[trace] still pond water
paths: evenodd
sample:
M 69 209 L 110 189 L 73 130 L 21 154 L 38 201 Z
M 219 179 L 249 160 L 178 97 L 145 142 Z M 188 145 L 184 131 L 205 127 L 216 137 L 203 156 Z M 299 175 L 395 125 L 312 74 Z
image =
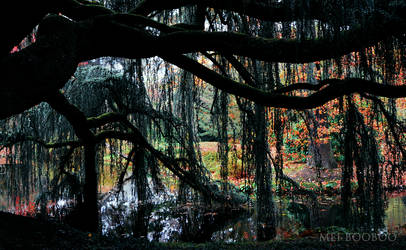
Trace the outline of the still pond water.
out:
M 198 209 L 193 204 L 186 204 L 180 205 L 175 202 L 175 195 L 168 193 L 163 195 L 153 197 L 152 202 L 151 211 L 144 216 L 148 224 L 148 232 L 147 236 L 149 240 L 164 242 L 175 241 L 195 241 L 199 242 L 208 241 L 236 242 L 256 240 L 256 216 L 255 209 L 251 208 L 248 212 L 231 215 L 221 215 L 216 212 Z M 123 236 L 130 236 L 132 226 L 128 223 L 133 221 L 134 215 L 131 211 L 136 210 L 138 202 L 130 185 L 125 185 L 123 194 L 117 197 L 113 195 L 106 199 L 102 205 L 101 209 L 103 232 L 105 234 L 113 233 Z M 285 199 L 280 200 L 275 200 L 275 204 L 277 211 L 277 238 L 281 239 L 301 236 L 305 233 L 316 229 L 314 219 L 310 226 L 306 229 L 302 220 L 288 209 L 291 200 Z M 396 233 L 406 235 L 406 192 L 389 194 L 385 209 L 385 218 L 384 220 L 385 228 L 380 229 L 380 232 Z M 331 228 L 329 207 L 319 208 L 318 226 Z M 334 204 L 336 201 L 332 198 L 327 198 Z M 342 230 L 338 227 L 332 227 L 336 230 Z

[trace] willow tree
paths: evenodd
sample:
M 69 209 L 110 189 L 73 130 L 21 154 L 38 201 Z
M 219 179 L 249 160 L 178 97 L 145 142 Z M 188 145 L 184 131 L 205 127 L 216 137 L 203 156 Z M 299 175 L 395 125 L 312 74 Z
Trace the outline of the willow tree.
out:
M 256 113 L 263 126 L 255 132 L 257 136 L 265 136 L 265 107 L 284 108 L 302 110 L 318 107 L 334 99 L 358 93 L 371 99 L 383 106 L 382 112 L 386 112 L 393 137 L 398 138 L 399 128 L 394 122 L 393 112 L 388 113 L 381 98 L 406 98 L 406 86 L 403 79 L 398 80 L 404 69 L 404 46 L 406 6 L 404 1 L 377 0 L 347 1 L 291 0 L 281 1 L 237 0 L 233 1 L 191 0 L 164 1 L 160 0 L 143 0 L 125 13 L 116 6 L 111 9 L 102 5 L 82 0 L 41 1 L 37 2 L 25 0 L 17 2 L 7 1 L 2 6 L 14 14 L 10 17 L 1 16 L 3 38 L 0 42 L 1 55 L 0 118 L 6 118 L 24 111 L 45 101 L 70 122 L 77 139 L 69 142 L 84 147 L 85 183 L 84 199 L 91 230 L 97 230 L 97 189 L 96 154 L 99 143 L 109 137 L 128 140 L 147 150 L 191 186 L 207 196 L 221 200 L 221 195 L 212 192 L 207 181 L 201 181 L 180 167 L 177 162 L 153 148 L 144 137 L 142 131 L 120 114 L 113 114 L 90 118 L 74 105 L 59 91 L 71 78 L 80 62 L 105 57 L 140 59 L 157 57 L 186 71 L 185 78 L 190 78 L 192 74 L 222 91 L 257 103 Z M 296 80 L 283 82 L 283 84 L 268 84 L 271 88 L 250 84 L 250 79 L 259 78 L 243 60 L 250 59 L 263 70 L 269 69 L 259 62 L 272 63 L 275 74 L 278 78 L 281 65 L 295 65 L 316 62 L 339 61 L 354 52 L 363 57 L 363 70 L 356 71 L 350 68 L 336 77 L 328 76 L 317 81 L 301 82 Z M 219 73 L 189 53 L 206 55 L 208 51 L 223 56 L 235 69 L 240 78 Z M 251 33 L 237 24 L 235 30 L 226 31 L 223 25 L 237 20 L 249 20 L 258 24 L 257 28 L 262 30 L 268 27 L 280 27 L 294 31 L 280 39 L 277 33 L 269 36 L 270 32 Z M 186 23 L 178 20 L 162 20 L 169 17 L 159 13 L 175 12 L 187 8 L 197 9 L 195 21 Z M 257 180 L 263 179 L 266 189 L 270 190 L 270 172 L 261 153 L 257 149 Z M 113 131 L 97 133 L 96 128 L 113 122 L 121 122 L 129 132 Z M 35 42 L 16 51 L 12 48 L 35 29 Z M 404 166 L 404 154 L 397 158 L 397 166 Z M 379 56 L 379 60 L 368 58 L 372 53 L 364 53 L 366 49 Z M 373 150 L 373 141 L 360 141 Z M 396 148 L 402 148 L 402 140 L 395 139 Z M 346 168 L 351 169 L 353 161 L 348 158 Z M 358 134 L 368 135 L 365 129 L 360 128 Z M 346 138 L 354 141 L 353 133 L 349 133 Z M 258 142 L 260 150 L 267 142 Z M 144 126 L 145 122 L 139 120 L 137 126 Z M 273 225 L 267 235 L 273 236 Z M 226 128 L 226 122 L 222 119 L 221 126 Z M 270 81 L 270 77 L 262 77 L 263 81 Z M 264 26 L 264 21 L 275 25 Z M 301 95 L 300 91 L 307 91 L 307 95 Z M 346 151 L 357 150 L 354 146 Z M 228 178 L 225 171 L 222 178 Z M 349 117 L 356 113 L 350 111 Z M 206 20 L 210 20 L 208 29 Z

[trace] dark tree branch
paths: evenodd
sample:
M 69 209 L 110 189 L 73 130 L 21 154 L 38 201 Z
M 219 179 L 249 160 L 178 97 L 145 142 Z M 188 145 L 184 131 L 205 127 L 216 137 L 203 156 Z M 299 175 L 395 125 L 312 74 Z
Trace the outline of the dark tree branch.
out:
M 319 84 L 305 83 L 300 83 L 294 84 L 284 87 L 275 90 L 271 93 L 279 94 L 282 94 L 291 92 L 297 90 L 305 90 L 316 91 L 320 90 L 323 86 L 325 86 L 329 84 L 329 81 L 324 80 L 323 82 L 322 80 Z
M 133 147 L 128 155 L 127 161 L 123 171 L 121 171 L 119 178 L 116 185 L 117 189 L 116 193 L 118 194 L 118 193 L 122 191 L 123 185 L 125 181 L 124 179 L 127 172 L 127 170 L 129 166 L 129 164 L 135 153 L 136 149 L 137 148 Z
M 45 142 L 39 138 L 23 135 L 19 135 L 17 136 L 12 136 L 6 139 L 4 143 L 2 143 L 0 150 L 4 148 L 10 147 L 16 144 L 24 142 L 33 142 L 38 144 L 47 149 L 61 148 L 71 146 L 69 147 L 75 148 L 80 147 L 82 144 L 78 141 L 73 141 L 75 140 L 69 141 L 51 143 L 53 142 Z
M 257 86 L 256 81 L 254 78 L 244 66 L 238 59 L 231 55 L 226 55 L 225 57 L 237 71 L 241 77 L 245 82 L 251 86 Z
M 400 134 L 405 134 L 406 132 L 406 131 L 405 127 L 401 126 L 399 126 L 399 132 L 397 132 L 396 128 L 397 124 L 396 121 L 389 113 L 386 109 L 382 101 L 378 98 L 374 96 L 368 95 L 361 95 L 364 97 L 376 103 L 379 107 L 384 116 L 388 123 L 388 126 L 391 132 L 394 139 L 395 143 L 400 151 L 401 151 L 403 157 L 406 157 L 406 153 L 405 149 L 400 140 Z
M 18 45 L 41 21 L 47 14 L 52 13 L 56 14 L 61 13 L 75 20 L 82 20 L 105 14 L 112 14 L 112 11 L 100 5 L 86 1 L 64 0 L 42 0 L 40 1 L 24 0 L 18 1 L 2 1 L 2 10 L 13 13 L 9 16 L 4 14 L 0 16 L 0 27 L 2 31 L 2 38 L 0 41 L 0 57 L 6 56 L 14 46 Z
M 108 113 L 105 113 L 101 115 L 100 116 L 87 118 L 87 126 L 90 128 L 96 128 L 101 127 L 109 123 L 118 122 L 126 118 L 125 117 L 125 116 L 121 114 L 112 112 Z
M 403 34 L 405 30 L 405 21 L 396 17 L 391 18 L 384 15 L 374 15 L 366 19 L 365 24 L 344 32 L 334 40 L 324 39 L 299 41 L 291 40 L 258 38 L 240 34 L 221 32 L 185 31 L 164 25 L 140 16 L 119 14 L 121 15 L 109 14 L 89 18 L 79 22 L 74 22 L 60 16 L 50 16 L 41 21 L 37 42 L 19 52 L 0 58 L 0 73 L 3 77 L 0 86 L 0 104 L 3 108 L 0 112 L 0 118 L 4 118 L 21 112 L 39 103 L 59 89 L 69 80 L 80 61 L 106 56 L 133 58 L 144 58 L 158 55 L 175 64 L 195 74 L 209 83 L 219 85 L 220 78 L 216 77 L 213 72 L 201 65 L 196 66 L 194 62 L 190 65 L 179 54 L 200 51 L 214 50 L 220 53 L 240 55 L 269 61 L 292 62 L 305 62 L 333 58 L 370 46 L 384 39 L 397 34 Z M 234 94 L 243 90 L 247 90 L 246 97 L 255 101 L 254 95 L 258 95 L 258 99 L 263 102 L 270 97 L 268 93 L 264 95 L 250 88 L 236 85 L 224 76 L 221 80 L 224 90 L 237 87 L 238 91 L 228 91 Z M 328 101 L 327 88 L 311 96 L 306 102 L 313 103 L 310 108 Z M 273 98 L 278 104 L 269 103 L 268 106 L 278 106 L 291 107 L 290 103 L 283 105 L 283 101 L 294 101 L 294 97 L 286 100 L 286 96 L 277 96 Z M 153 27 L 163 32 L 159 37 L 152 35 L 145 30 L 145 26 Z M 348 90 L 338 90 L 342 94 L 362 90 L 349 86 Z M 303 103 L 302 98 L 298 97 L 298 103 Z M 379 90 L 373 92 L 379 95 Z M 63 2 L 72 2 L 67 0 Z
M 75 71 L 79 61 L 76 56 L 77 35 L 75 29 L 75 24 L 65 18 L 56 16 L 50 16 L 41 23 L 37 42 L 19 52 L 11 54 L 0 59 L 0 74 L 2 77 L 0 84 L 0 105 L 2 108 L 0 111 L 0 120 L 13 114 L 17 114 L 43 101 L 48 95 L 52 95 L 59 89 L 63 87 Z
M 227 10 L 236 12 L 268 21 L 292 21 L 302 19 L 311 19 L 326 20 L 327 16 L 324 14 L 323 9 L 322 1 L 318 0 L 305 1 L 303 5 L 299 1 L 293 8 L 287 4 L 279 3 L 266 3 L 265 1 L 249 0 L 174 0 L 170 1 L 160 0 L 143 0 L 131 13 L 147 16 L 153 12 L 159 11 L 176 9 L 185 6 L 198 4 L 207 8 L 211 8 Z
M 98 178 L 96 168 L 96 137 L 89 128 L 86 116 L 74 105 L 72 105 L 59 91 L 54 94 L 46 98 L 46 100 L 50 105 L 50 106 L 67 119 L 74 129 L 76 134 L 84 146 L 84 154 L 85 180 L 83 189 L 84 201 L 84 216 L 88 217 L 88 223 L 83 227 L 87 230 L 93 232 L 97 232 L 99 226 L 98 191 Z
M 141 20 L 139 16 L 125 15 L 121 14 L 104 16 L 93 19 L 92 23 L 83 23 L 86 36 L 87 43 L 81 43 L 81 56 L 86 60 L 102 56 L 108 56 L 134 58 L 149 57 L 160 55 L 169 56 L 173 54 L 179 54 L 203 51 L 217 51 L 221 53 L 238 55 L 266 61 L 277 62 L 303 63 L 335 58 L 373 45 L 380 41 L 397 34 L 402 34 L 406 29 L 406 23 L 403 19 L 387 17 L 383 15 L 376 15 L 369 18 L 364 24 L 343 32 L 335 39 L 325 38 L 299 41 L 295 40 L 275 39 L 256 37 L 251 37 L 247 35 L 227 32 L 179 31 L 163 34 L 158 37 L 152 36 L 145 31 L 135 27 L 135 23 Z M 173 31 L 170 27 L 161 28 L 163 32 Z M 117 19 L 122 20 L 126 18 L 126 22 L 118 22 Z M 138 24 L 146 25 L 144 21 Z M 133 23 L 129 22 L 134 18 Z
M 96 135 L 97 141 L 101 141 L 107 138 L 112 138 L 129 141 L 142 147 L 149 151 L 152 155 L 152 156 L 157 158 L 162 164 L 179 178 L 183 181 L 189 185 L 194 189 L 198 191 L 204 196 L 210 200 L 213 200 L 224 204 L 230 202 L 237 206 L 239 202 L 235 200 L 230 200 L 225 194 L 214 191 L 210 186 L 210 183 L 204 183 L 200 180 L 199 180 L 195 174 L 184 170 L 182 168 L 179 164 L 182 162 L 191 163 L 186 159 L 175 159 L 167 156 L 158 150 L 157 150 L 150 144 L 146 140 L 138 130 L 132 124 L 125 120 L 123 122 L 129 126 L 132 132 L 108 131 L 102 131 Z
M 191 59 L 185 56 L 176 56 L 166 57 L 165 55 L 164 59 L 169 62 L 194 74 L 198 77 L 218 88 L 232 94 L 243 97 L 265 106 L 281 108 L 304 109 L 310 109 L 320 106 L 329 101 L 339 97 L 353 93 L 366 93 L 386 97 L 397 98 L 406 97 L 406 85 L 400 85 L 400 86 L 381 84 L 366 80 L 354 78 L 344 80 L 332 79 L 322 81 L 322 85 L 328 84 L 325 88 L 321 89 L 317 92 L 306 97 L 296 96 L 289 96 L 263 91 L 245 84 L 234 81 L 211 70 Z M 309 86 L 309 83 L 304 86 Z
M 68 102 L 68 101 L 59 91 L 53 95 L 46 98 L 46 100 L 50 105 L 54 109 L 59 113 L 65 117 L 73 127 L 76 134 L 81 141 L 85 144 L 94 144 L 95 138 L 94 134 L 90 130 L 90 126 L 88 125 L 88 121 L 84 114 L 75 106 Z

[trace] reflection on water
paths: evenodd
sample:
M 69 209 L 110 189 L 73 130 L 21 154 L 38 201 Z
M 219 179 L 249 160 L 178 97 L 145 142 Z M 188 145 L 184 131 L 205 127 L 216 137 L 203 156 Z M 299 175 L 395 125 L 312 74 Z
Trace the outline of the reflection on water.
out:
M 399 194 L 395 195 L 388 200 L 388 207 L 386 210 L 385 225 L 387 226 L 387 230 L 390 232 L 395 232 L 406 235 L 406 193 L 404 193 L 399 195 Z
M 216 241 L 229 242 L 256 241 L 256 216 L 255 209 L 251 208 L 250 213 L 222 214 L 217 211 L 212 211 L 202 207 L 198 208 L 193 204 L 177 204 L 175 195 L 167 190 L 158 195 L 151 193 L 147 203 L 143 207 L 148 209 L 145 218 L 148 224 L 148 231 L 145 236 L 151 241 L 169 242 L 174 241 Z M 106 195 L 101 202 L 101 221 L 103 234 L 113 234 L 120 236 L 129 237 L 133 235 L 134 225 L 140 205 L 136 193 L 129 182 L 128 185 L 124 185 L 123 190 L 119 195 L 115 194 Z M 316 223 L 312 222 L 308 231 L 304 226 L 304 222 L 289 207 L 291 201 L 287 199 L 275 200 L 277 217 L 278 239 L 307 235 L 303 233 L 315 229 Z M 386 227 L 384 231 L 406 235 L 406 192 L 390 194 L 386 203 L 384 223 Z M 319 208 L 320 216 L 318 226 L 328 226 L 332 224 L 331 212 L 335 208 L 331 205 L 338 202 L 334 199 L 330 198 L 330 206 Z M 61 200 L 54 204 L 62 210 L 64 206 L 68 206 L 69 202 Z M 0 203 L 0 207 L 5 210 L 6 204 Z M 8 207 L 8 211 L 14 211 L 13 208 Z M 7 199 L 0 199 L 1 202 Z
M 217 241 L 228 242 L 251 241 L 256 240 L 255 208 L 250 209 L 252 213 L 234 215 L 233 217 L 215 212 L 196 208 L 189 204 L 183 205 L 176 204 L 175 197 L 167 193 L 165 195 L 153 197 L 151 199 L 153 206 L 150 212 L 149 221 L 149 227 L 147 237 L 150 240 L 165 242 L 172 241 Z M 130 236 L 129 225 L 125 226 L 124 222 L 129 223 L 128 219 L 131 218 L 131 210 L 137 208 L 137 202 L 135 197 L 132 192 L 128 192 L 125 196 L 112 196 L 110 200 L 105 202 L 102 208 L 103 230 L 105 234 L 114 232 L 126 236 Z M 290 200 L 283 199 L 275 202 L 277 214 L 278 238 L 299 237 L 306 234 L 302 232 L 312 231 L 305 228 L 302 221 L 289 208 Z M 406 193 L 390 196 L 387 203 L 385 222 L 386 227 L 385 231 L 395 233 L 406 234 Z M 329 225 L 322 222 L 318 224 L 326 226 Z M 325 221 L 327 216 L 325 216 L 320 219 Z

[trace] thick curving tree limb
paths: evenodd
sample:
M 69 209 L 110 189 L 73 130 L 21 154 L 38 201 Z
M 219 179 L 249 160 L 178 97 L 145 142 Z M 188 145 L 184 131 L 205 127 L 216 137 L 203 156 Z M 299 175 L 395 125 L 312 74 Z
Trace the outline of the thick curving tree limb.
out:
M 325 80 L 318 86 L 320 90 L 306 97 L 298 96 L 290 96 L 263 91 L 246 84 L 240 83 L 219 74 L 213 71 L 185 56 L 173 56 L 169 57 L 162 57 L 167 61 L 194 74 L 198 77 L 211 84 L 215 87 L 237 96 L 243 97 L 265 106 L 281 108 L 288 108 L 301 110 L 314 108 L 320 106 L 329 101 L 339 97 L 353 93 L 366 93 L 378 96 L 396 98 L 406 97 L 406 85 L 391 85 L 381 84 L 371 81 L 356 78 L 352 78 L 344 80 L 334 79 Z M 310 84 L 304 84 L 304 87 L 309 88 Z M 293 88 L 299 89 L 300 83 Z M 324 85 L 325 87 L 321 89 Z
M 138 16 L 120 14 L 116 15 L 99 16 L 89 21 L 81 23 L 85 37 L 82 42 L 80 55 L 82 60 L 87 60 L 102 56 L 134 58 L 151 57 L 159 55 L 176 55 L 204 51 L 216 51 L 220 53 L 237 55 L 270 62 L 304 63 L 334 58 L 374 45 L 381 41 L 398 34 L 403 34 L 406 29 L 406 20 L 394 17 L 390 18 L 383 15 L 373 15 L 363 24 L 342 32 L 335 38 L 324 38 L 300 41 L 296 40 L 274 39 L 259 37 L 253 37 L 243 34 L 227 32 L 210 32 L 191 30 L 178 30 L 167 27 L 160 27 L 155 23 L 147 23 Z M 173 31 L 169 33 L 164 33 L 159 36 L 153 36 L 137 25 L 152 26 L 164 32 Z
M 224 205 L 226 204 L 234 208 L 245 203 L 247 198 L 243 197 L 226 195 L 225 193 L 221 192 L 215 187 L 216 185 L 209 182 L 202 182 L 194 173 L 186 171 L 181 167 L 180 163 L 184 162 L 190 165 L 190 162 L 186 159 L 182 159 L 172 158 L 167 156 L 155 148 L 150 144 L 147 141 L 137 129 L 126 120 L 122 121 L 129 126 L 131 131 L 125 132 L 108 130 L 100 132 L 96 136 L 97 140 L 101 142 L 107 138 L 111 138 L 128 141 L 138 145 L 144 148 L 151 153 L 151 155 L 155 157 L 168 169 L 180 179 L 189 185 L 195 190 L 202 194 L 208 202 L 214 201 Z
M 77 36 L 75 24 L 65 18 L 54 16 L 50 16 L 42 22 L 39 31 L 37 42 L 26 48 L 18 52 L 9 55 L 0 59 L 0 73 L 2 77 L 0 84 L 0 104 L 2 108 L 0 111 L 0 120 L 13 114 L 17 114 L 45 100 L 47 96 L 54 95 L 56 91 L 64 86 L 76 70 L 78 60 L 77 55 Z
M 100 15 L 92 16 L 91 11 L 89 16 L 82 21 L 73 21 L 61 16 L 49 16 L 42 21 L 39 27 L 38 38 L 36 43 L 18 52 L 0 58 L 0 71 L 2 78 L 0 85 L 0 104 L 3 108 L 0 112 L 0 118 L 4 118 L 21 112 L 43 101 L 48 96 L 64 86 L 73 74 L 79 62 L 104 56 L 108 56 L 132 58 L 146 58 L 158 55 L 191 72 L 210 83 L 218 85 L 221 80 L 224 90 L 236 87 L 241 90 L 247 89 L 246 97 L 263 102 L 269 102 L 268 106 L 281 106 L 294 108 L 303 103 L 312 103 L 305 107 L 310 108 L 323 103 L 328 99 L 328 88 L 313 95 L 305 101 L 301 97 L 271 96 L 277 103 L 267 101 L 263 99 L 269 99 L 269 94 L 264 95 L 248 87 L 235 85 L 229 78 L 219 78 L 210 70 L 193 62 L 189 65 L 179 54 L 200 51 L 213 50 L 220 53 L 233 54 L 271 61 L 292 62 L 304 62 L 338 57 L 347 53 L 375 44 L 379 41 L 396 34 L 405 34 L 405 21 L 396 17 L 390 18 L 384 15 L 370 16 L 365 25 L 344 32 L 339 39 L 331 40 L 325 39 L 300 41 L 257 38 L 241 34 L 219 32 L 187 31 L 173 28 L 156 22 L 141 16 L 117 14 Z M 350 89 L 339 89 L 339 93 L 344 94 L 361 90 L 348 84 L 341 87 Z M 144 30 L 147 25 L 163 32 L 160 36 L 153 35 Z M 334 93 L 330 93 L 334 98 L 338 96 Z M 284 101 L 289 101 L 286 105 L 280 103 Z M 292 105 L 297 100 L 300 104 Z M 372 92 L 379 95 L 379 91 Z M 258 93 L 258 98 L 253 96 Z M 80 4 L 84 8 L 89 8 Z
M 64 0 L 42 0 L 40 1 L 24 0 L 18 1 L 2 1 L 2 10 L 3 10 L 13 14 L 6 15 L 4 14 L 0 16 L 0 26 L 2 33 L 2 38 L 0 41 L 0 57 L 5 56 L 10 52 L 12 48 L 20 43 L 41 21 L 46 15 L 52 13 L 56 14 L 61 13 L 75 20 L 81 20 L 104 14 L 112 14 L 112 11 L 100 5 L 86 1 Z
M 158 159 L 162 164 L 180 179 L 202 194 L 207 200 L 228 205 L 235 208 L 244 203 L 247 199 L 234 194 L 231 196 L 219 191 L 215 186 L 217 185 L 212 183 L 207 179 L 203 181 L 194 173 L 183 169 L 180 163 L 193 164 L 189 160 L 182 158 L 173 158 L 166 155 L 152 146 L 137 128 L 127 120 L 126 116 L 122 114 L 113 112 L 94 117 L 85 118 L 84 114 L 73 105 L 72 106 L 62 94 L 58 93 L 53 97 L 48 98 L 47 101 L 53 108 L 64 116 L 71 124 L 74 128 L 79 140 L 50 143 L 45 142 L 40 139 L 29 136 L 19 135 L 9 138 L 4 146 L 11 146 L 19 142 L 30 141 L 37 143 L 45 148 L 55 148 L 68 147 L 75 148 L 83 146 L 86 148 L 90 141 L 95 144 L 103 143 L 106 139 L 115 139 L 127 141 L 146 149 L 152 155 Z M 102 130 L 101 132 L 94 134 L 88 129 L 93 128 L 100 128 L 107 124 L 116 123 L 116 122 L 125 126 L 127 131 Z M 87 178 L 96 177 L 96 173 L 89 173 L 89 165 L 85 165 Z M 89 200 L 89 197 L 85 197 L 85 203 L 98 204 L 92 199 Z M 92 193 L 92 187 L 88 185 L 85 188 L 85 196 L 88 189 Z M 97 194 L 97 188 L 94 193 Z
M 83 212 L 86 218 L 88 218 L 86 225 L 83 225 L 83 229 L 92 232 L 97 232 L 99 229 L 99 220 L 98 197 L 98 177 L 96 169 L 96 137 L 90 129 L 87 118 L 85 116 L 77 107 L 73 105 L 64 97 L 62 93 L 58 92 L 46 98 L 46 100 L 52 108 L 65 117 L 73 127 L 76 134 L 84 147 L 85 180 L 83 190 L 83 195 L 84 199 L 83 204 Z
M 40 138 L 27 135 L 17 134 L 16 134 L 3 139 L 5 141 L 0 144 L 0 150 L 2 150 L 5 148 L 9 148 L 19 143 L 26 142 L 32 142 L 37 144 L 47 149 L 51 149 L 68 147 L 75 148 L 82 146 L 82 142 L 75 140 L 60 142 L 46 142 L 44 141 Z

